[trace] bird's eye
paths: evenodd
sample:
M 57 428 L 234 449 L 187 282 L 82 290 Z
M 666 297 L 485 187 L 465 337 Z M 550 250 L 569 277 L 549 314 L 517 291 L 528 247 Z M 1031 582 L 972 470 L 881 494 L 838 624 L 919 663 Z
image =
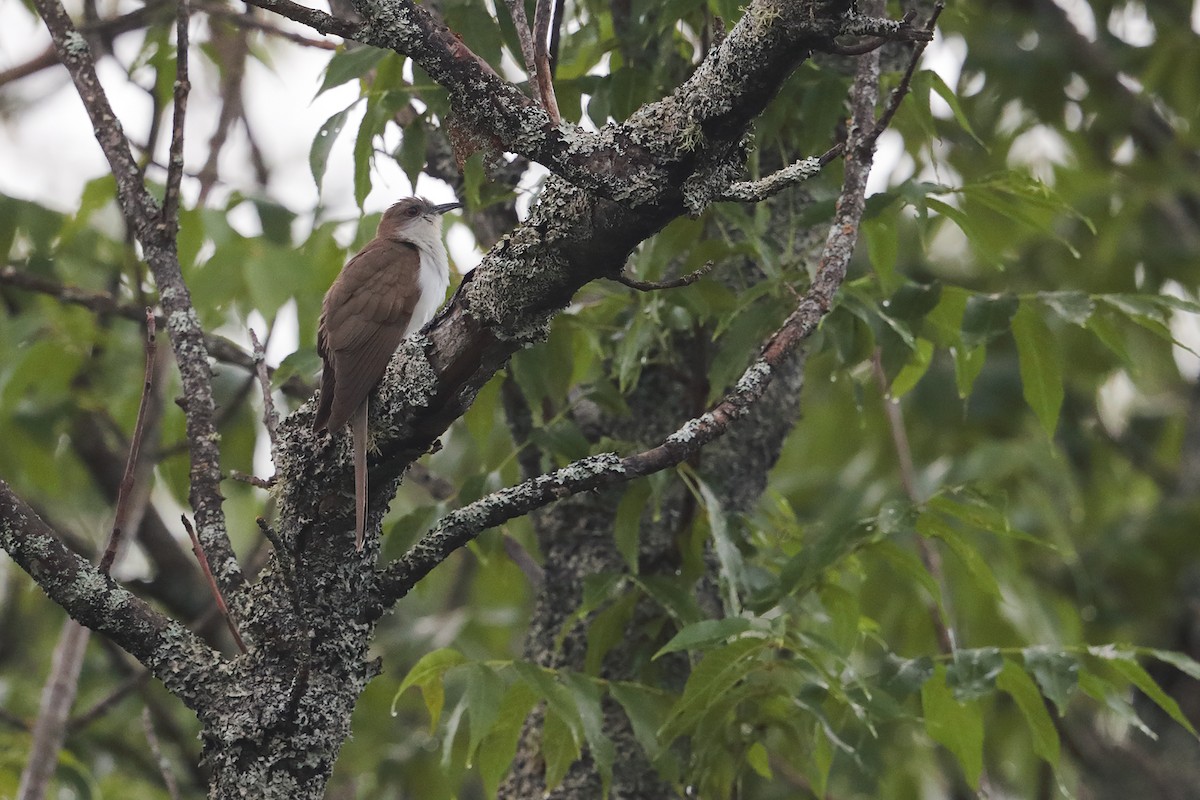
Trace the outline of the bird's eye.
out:
M 420 209 L 415 206 L 410 206 L 406 212 L 409 217 L 417 217 L 420 213 Z

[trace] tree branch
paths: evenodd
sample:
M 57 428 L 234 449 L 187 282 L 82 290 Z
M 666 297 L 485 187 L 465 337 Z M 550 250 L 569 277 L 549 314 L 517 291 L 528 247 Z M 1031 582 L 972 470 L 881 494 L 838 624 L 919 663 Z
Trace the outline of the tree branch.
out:
M 340 32 L 358 41 L 408 56 L 449 92 L 456 119 L 472 128 L 498 138 L 504 149 L 530 158 L 577 186 L 616 201 L 645 203 L 679 181 L 672 181 L 672 164 L 692 164 L 703 149 L 696 144 L 731 126 L 743 125 L 759 113 L 777 89 L 776 75 L 788 72 L 813 49 L 839 35 L 874 35 L 893 41 L 925 41 L 931 35 L 904 22 L 848 13 L 831 20 L 816 16 L 805 5 L 784 0 L 757 0 L 721 44 L 671 96 L 642 108 L 627 121 L 592 134 L 576 126 L 554 125 L 548 113 L 502 78 L 425 8 L 410 0 L 357 0 L 360 13 L 371 22 L 350 31 L 342 21 L 285 0 L 247 0 L 252 4 L 278 13 L 327 33 Z M 644 125 L 645 120 L 679 116 L 681 125 Z
M 852 91 L 852 125 L 847 144 L 844 182 L 815 280 L 780 328 L 765 341 L 758 357 L 744 372 L 732 391 L 703 415 L 690 419 L 654 448 L 623 458 L 613 453 L 598 454 L 492 494 L 448 514 L 402 557 L 377 573 L 376 598 L 379 612 L 396 602 L 453 551 L 475 538 L 480 532 L 527 513 L 563 497 L 643 477 L 680 464 L 710 442 L 723 435 L 733 421 L 745 415 L 765 391 L 777 366 L 820 324 L 845 276 L 865 207 L 866 180 L 873 160 L 873 147 L 865 140 L 874 126 L 874 107 L 878 97 L 879 63 L 877 52 L 863 58 Z
M 524 0 L 505 0 L 505 4 L 508 9 L 516 30 L 531 90 L 539 103 L 545 106 L 540 93 L 540 83 L 537 79 L 537 64 L 531 30 L 525 11 Z
M 214 407 L 207 347 L 178 261 L 173 226 L 164 223 L 157 204 L 146 188 L 121 126 L 98 79 L 90 50 L 58 0 L 33 0 L 52 37 L 60 60 L 70 73 L 116 181 L 118 201 L 129 226 L 140 243 L 156 283 L 183 384 L 191 463 L 189 500 L 195 513 L 199 535 L 214 563 L 214 573 L 227 595 L 244 581 L 226 532 L 220 489 L 219 439 L 213 419 Z
M 126 462 L 119 488 L 113 527 L 98 567 L 103 574 L 108 575 L 119 551 L 122 534 L 129 522 L 129 503 L 140 461 L 141 448 L 146 427 L 148 409 L 154 392 L 155 363 L 157 350 L 155 318 L 150 308 L 145 308 L 146 329 L 144 349 L 145 357 L 143 388 Z M 142 470 L 143 478 L 151 478 L 150 470 Z
M 81 557 L 70 551 L 33 511 L 15 495 L 6 481 L 0 480 L 0 545 L 39 585 L 53 601 L 65 609 L 80 624 L 109 638 L 136 658 L 173 693 L 194 710 L 202 711 L 209 697 L 223 694 L 224 688 L 216 685 L 220 656 L 179 623 L 161 614 L 120 586 Z
M 819 174 L 823 167 L 841 155 L 844 148 L 844 144 L 837 144 L 819 157 L 808 157 L 797 161 L 761 179 L 750 181 L 739 181 L 731 184 L 728 188 L 718 199 L 725 201 L 758 203 L 786 189 L 808 180 Z
M 714 265 L 710 260 L 694 271 L 673 279 L 661 281 L 645 281 L 632 278 L 623 273 L 612 279 L 636 291 L 646 292 L 678 288 L 694 284 L 710 272 Z
M 194 2 L 193 7 L 211 17 L 216 17 L 226 21 L 235 26 L 258 31 L 306 47 L 334 51 L 340 46 L 335 42 L 311 38 L 273 26 L 251 16 L 247 13 L 239 12 L 226 6 L 211 2 Z
M 170 144 L 167 175 L 163 205 L 161 212 L 162 225 L 172 232 L 172 238 L 178 230 L 178 204 L 184 163 L 183 146 L 187 102 L 190 86 L 188 71 L 188 35 L 189 13 L 188 0 L 178 0 L 176 22 L 176 76 L 173 95 L 174 103 L 171 140 Z
M 554 89 L 549 54 L 553 11 L 552 0 L 537 0 L 535 11 L 534 44 L 535 75 L 530 78 L 535 78 L 538 86 L 538 95 L 552 125 L 558 127 L 561 120 Z

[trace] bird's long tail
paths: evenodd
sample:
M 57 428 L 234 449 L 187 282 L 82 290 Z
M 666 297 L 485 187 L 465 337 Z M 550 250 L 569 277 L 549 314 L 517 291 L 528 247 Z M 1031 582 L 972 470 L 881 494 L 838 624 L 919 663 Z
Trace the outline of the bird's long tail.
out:
M 367 469 L 366 456 L 367 450 L 368 404 L 365 400 L 351 418 L 351 428 L 353 440 L 354 457 L 356 509 L 356 551 L 361 552 L 364 545 L 367 492 Z

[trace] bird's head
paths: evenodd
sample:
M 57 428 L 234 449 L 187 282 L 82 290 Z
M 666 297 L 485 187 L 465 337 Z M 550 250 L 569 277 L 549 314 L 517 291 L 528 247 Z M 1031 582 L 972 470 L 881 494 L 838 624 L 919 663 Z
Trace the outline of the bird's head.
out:
M 397 202 L 387 209 L 382 218 L 377 235 L 382 238 L 406 241 L 420 241 L 431 238 L 440 239 L 441 223 L 440 216 L 448 211 L 463 207 L 459 203 L 433 204 L 421 197 L 410 197 Z

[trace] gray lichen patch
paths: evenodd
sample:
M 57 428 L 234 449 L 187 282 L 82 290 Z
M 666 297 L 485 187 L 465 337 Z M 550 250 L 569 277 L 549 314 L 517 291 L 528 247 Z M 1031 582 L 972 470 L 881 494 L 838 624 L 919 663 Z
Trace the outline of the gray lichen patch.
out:
M 430 343 L 426 336 L 418 335 L 404 340 L 391 360 L 379 388 L 380 408 L 404 407 L 411 408 L 427 408 L 439 389 L 438 376 L 429 362 L 426 350 Z
M 82 35 L 75 29 L 67 33 L 64 42 L 64 48 L 73 56 L 78 57 L 87 54 L 89 49 L 86 41 Z
M 667 444 L 687 444 L 695 441 L 700 434 L 713 426 L 715 419 L 711 413 L 707 412 L 700 416 L 689 420 L 675 432 L 666 438 Z
M 764 386 L 771 378 L 773 370 L 770 364 L 760 358 L 743 373 L 736 386 L 736 392 L 741 393 L 758 394 L 763 390 Z

